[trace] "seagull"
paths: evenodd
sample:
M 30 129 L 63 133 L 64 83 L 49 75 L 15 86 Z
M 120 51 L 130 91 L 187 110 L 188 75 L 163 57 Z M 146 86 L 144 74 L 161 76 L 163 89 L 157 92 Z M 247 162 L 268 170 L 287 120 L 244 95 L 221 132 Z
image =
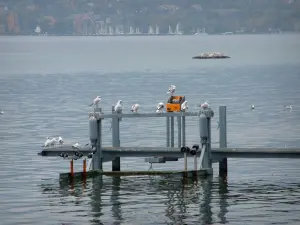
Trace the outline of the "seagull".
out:
M 209 108 L 210 106 L 208 102 L 209 101 L 205 101 L 204 103 L 200 105 L 200 107 L 205 108 Z
M 74 149 L 78 149 L 80 146 L 80 144 L 78 143 L 74 143 L 76 144 L 72 145 L 73 150 Z
M 253 104 L 251 107 L 251 110 L 255 109 L 255 106 Z
M 292 105 L 285 105 L 284 108 L 287 109 L 292 109 Z
M 58 137 L 58 142 L 60 146 L 62 146 L 64 142 L 61 136 Z
M 0 115 L 3 115 L 4 113 L 5 112 L 1 110 L 0 113 Z
M 122 100 L 119 100 L 116 105 L 115 104 L 114 111 L 117 113 L 122 113 Z
M 51 140 L 48 136 L 47 139 L 42 147 L 49 147 L 51 143 Z
M 186 111 L 188 110 L 188 105 L 187 101 L 184 101 L 181 106 L 181 111 L 185 112 Z
M 163 111 L 164 105 L 165 104 L 161 102 L 159 103 L 158 104 L 156 109 L 156 113 L 162 113 Z
M 139 104 L 136 104 L 132 105 L 131 111 L 136 113 L 137 112 L 138 112 L 140 105 Z
M 56 138 L 52 138 L 50 141 L 50 145 L 51 147 L 55 146 L 55 145 L 58 141 Z
M 100 97 L 102 96 L 97 96 L 93 101 L 93 103 L 88 106 L 94 106 L 98 107 L 98 105 L 100 102 L 102 98 Z
M 172 96 L 174 93 L 176 89 L 176 86 L 174 85 L 170 85 L 170 86 L 167 93 L 168 93 Z

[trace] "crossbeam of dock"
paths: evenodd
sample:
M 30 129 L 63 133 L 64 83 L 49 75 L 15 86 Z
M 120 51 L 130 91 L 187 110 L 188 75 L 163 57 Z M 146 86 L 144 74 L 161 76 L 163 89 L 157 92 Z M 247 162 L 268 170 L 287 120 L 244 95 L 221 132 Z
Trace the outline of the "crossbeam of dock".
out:
M 107 114 L 96 112 L 90 112 L 89 115 L 89 117 L 94 116 L 98 119 L 113 118 L 117 117 L 120 118 L 162 118 L 175 117 L 179 116 L 184 117 L 192 117 L 199 116 L 199 112 L 176 112 L 158 113 L 139 113 L 121 114 L 115 113 L 111 114 Z
M 300 158 L 300 148 L 263 148 L 258 147 L 254 148 L 212 148 L 211 152 L 213 159 L 228 158 Z M 154 147 L 102 147 L 102 153 L 104 158 L 111 157 L 150 157 L 154 156 L 165 157 L 176 157 L 180 158 L 183 157 L 183 153 L 180 150 L 180 148 Z M 42 150 L 39 155 L 43 156 L 54 157 L 58 157 L 61 152 L 66 153 L 70 155 L 74 155 L 76 151 L 80 151 L 85 157 L 91 152 L 91 148 L 82 148 L 77 150 L 72 148 L 72 146 L 62 146 L 64 147 L 52 148 L 47 148 Z M 198 157 L 202 151 L 198 151 L 197 153 Z

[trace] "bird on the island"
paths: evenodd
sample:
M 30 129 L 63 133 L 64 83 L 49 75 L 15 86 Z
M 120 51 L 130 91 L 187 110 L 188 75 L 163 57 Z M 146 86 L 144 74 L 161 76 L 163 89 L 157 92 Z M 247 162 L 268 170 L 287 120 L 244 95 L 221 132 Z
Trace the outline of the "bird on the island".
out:
M 131 112 L 135 112 L 134 113 L 138 112 L 140 105 L 138 104 L 134 104 L 133 106 L 132 104 L 131 111 Z
M 162 113 L 164 108 L 164 103 L 160 102 L 160 104 L 159 102 L 156 108 L 156 113 Z
M 49 147 L 51 143 L 51 140 L 48 136 L 47 139 L 42 147 Z
M 64 142 L 61 136 L 59 136 L 58 139 L 58 143 L 60 147 L 62 146 Z
M 171 97 L 174 93 L 176 89 L 176 86 L 174 85 L 170 85 L 170 86 L 167 93 L 171 95 Z
M 115 104 L 114 111 L 117 113 L 122 113 L 122 100 L 119 100 L 116 105 Z
M 102 98 L 100 97 L 102 96 L 97 96 L 93 101 L 93 103 L 88 106 L 94 106 L 98 107 L 99 104 Z
M 186 111 L 188 110 L 188 105 L 187 101 L 184 101 L 181 106 L 181 111 L 185 112 Z

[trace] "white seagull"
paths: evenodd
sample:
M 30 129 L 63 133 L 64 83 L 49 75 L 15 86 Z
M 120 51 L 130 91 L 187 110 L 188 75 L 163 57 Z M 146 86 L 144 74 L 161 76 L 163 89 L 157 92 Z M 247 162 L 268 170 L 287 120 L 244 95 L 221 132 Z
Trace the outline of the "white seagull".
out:
M 209 108 L 210 106 L 208 102 L 209 101 L 205 101 L 204 103 L 200 105 L 200 107 L 205 108 Z
M 255 106 L 253 104 L 251 107 L 251 110 L 255 109 Z
M 176 89 L 176 86 L 175 85 L 171 85 L 169 88 L 167 93 L 168 93 L 172 96 L 174 93 Z
M 51 147 L 55 146 L 55 145 L 58 141 L 56 138 L 52 138 L 50 141 L 50 145 Z
M 131 111 L 136 113 L 137 112 L 138 112 L 140 105 L 138 104 L 134 104 L 133 106 L 132 104 Z
M 156 113 L 162 113 L 163 111 L 164 105 L 165 104 L 161 102 L 159 103 L 158 104 L 156 109 Z
M 81 146 L 80 145 L 79 143 L 75 143 L 72 147 L 73 149 L 77 149 Z
M 0 110 L 0 115 L 3 115 L 4 113 L 4 111 Z
M 93 103 L 88 106 L 94 106 L 98 107 L 99 104 L 102 98 L 100 97 L 102 96 L 97 96 L 93 101 Z
M 59 136 L 58 139 L 58 143 L 61 147 L 62 146 L 64 142 L 61 136 Z
M 48 136 L 47 139 L 42 147 L 49 147 L 51 143 L 51 140 Z
M 185 112 L 186 111 L 188 110 L 188 105 L 187 101 L 184 101 L 181 106 L 181 111 Z
M 292 105 L 285 105 L 284 108 L 286 109 L 290 109 L 291 110 L 292 109 Z
M 119 100 L 116 105 L 115 104 L 114 111 L 117 113 L 122 113 L 122 100 Z

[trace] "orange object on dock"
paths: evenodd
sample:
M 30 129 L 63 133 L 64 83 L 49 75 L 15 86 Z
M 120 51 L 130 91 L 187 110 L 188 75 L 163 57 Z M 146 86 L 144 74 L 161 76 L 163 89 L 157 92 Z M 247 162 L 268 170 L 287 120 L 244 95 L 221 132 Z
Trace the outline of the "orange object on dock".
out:
M 167 102 L 166 107 L 166 111 L 169 112 L 180 112 L 181 110 L 181 106 L 182 104 L 185 100 L 185 96 L 170 96 L 170 97 Z

